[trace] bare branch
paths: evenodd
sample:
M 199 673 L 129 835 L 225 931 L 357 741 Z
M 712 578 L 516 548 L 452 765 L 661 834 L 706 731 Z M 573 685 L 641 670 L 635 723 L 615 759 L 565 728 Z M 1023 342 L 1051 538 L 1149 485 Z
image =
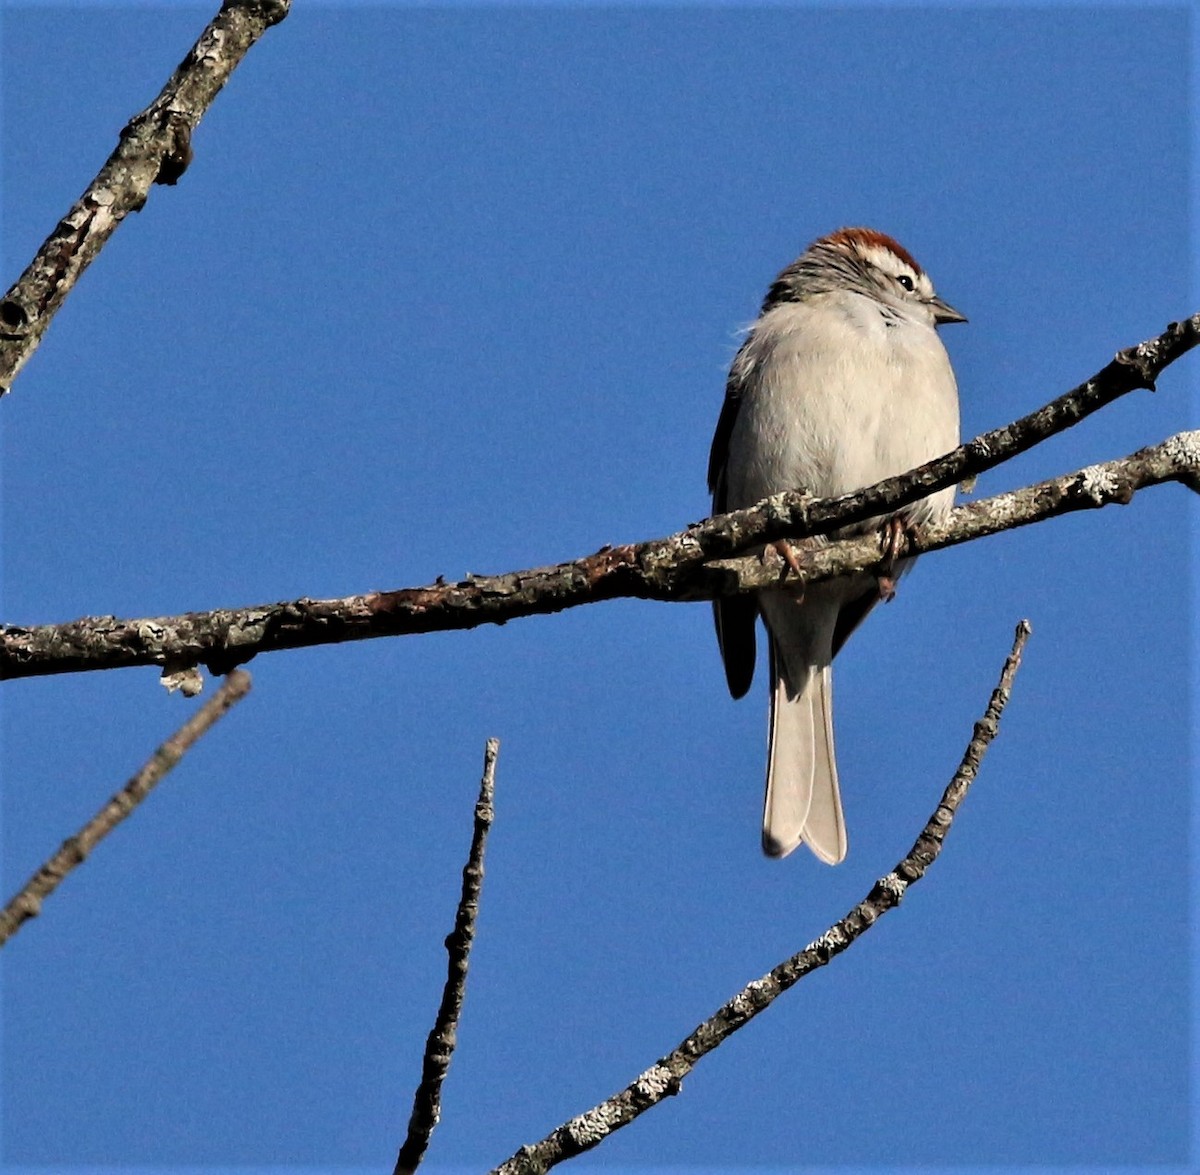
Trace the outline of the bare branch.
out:
M 1200 493 L 1200 431 L 1181 433 L 1129 455 L 956 508 L 943 522 L 930 524 L 904 536 L 899 554 L 912 556 L 961 544 L 1073 512 L 1129 503 L 1139 490 L 1168 482 L 1179 482 Z M 795 549 L 805 582 L 814 582 L 854 573 L 880 570 L 883 566 L 878 535 L 868 534 L 815 547 Z M 695 580 L 702 598 L 740 593 L 778 585 L 783 571 L 782 559 L 740 558 L 707 564 Z
M 445 943 L 448 955 L 448 974 L 435 1024 L 427 1040 L 421 1081 L 415 1095 L 407 1136 L 398 1154 L 393 1175 L 412 1175 L 421 1162 L 440 1117 L 440 1093 L 456 1043 L 457 1027 L 464 999 L 470 949 L 474 938 L 484 871 L 483 862 L 487 836 L 494 817 L 494 780 L 499 741 L 491 737 L 486 744 L 484 766 L 475 813 L 474 831 L 468 861 L 463 870 L 462 889 L 453 931 Z
M 960 764 L 937 807 L 906 857 L 886 876 L 877 882 L 865 899 L 815 941 L 759 979 L 750 983 L 668 1054 L 621 1091 L 563 1125 L 536 1144 L 525 1146 L 493 1171 L 491 1175 L 541 1175 L 555 1165 L 592 1148 L 668 1096 L 676 1095 L 698 1061 L 765 1009 L 784 991 L 846 950 L 886 912 L 897 906 L 909 887 L 921 879 L 938 856 L 956 814 L 978 772 L 984 755 L 995 736 L 1031 629 L 1024 619 L 1018 624 L 1013 645 L 984 714 L 977 724 Z
M 200 737 L 250 691 L 251 679 L 249 673 L 239 670 L 233 672 L 209 701 L 199 708 L 180 729 L 158 748 L 149 760 L 76 835 L 68 839 L 12 899 L 0 915 L 0 947 L 8 942 L 24 922 L 40 913 L 43 900 L 54 891 L 70 871 L 83 862 L 97 843 L 128 817 Z
M 473 576 L 463 581 L 325 600 L 302 599 L 290 602 L 145 619 L 87 618 L 59 625 L 0 627 L 0 679 L 156 664 L 202 663 L 218 675 L 262 652 L 380 637 L 472 628 L 619 597 L 672 601 L 709 599 L 768 587 L 779 581 L 779 564 L 752 557 L 696 563 L 692 534 L 738 515 L 724 515 L 662 539 L 604 550 L 573 562 L 493 576 Z M 1125 457 L 955 509 L 945 522 L 909 537 L 905 550 L 909 555 L 943 548 L 1074 511 L 1128 502 L 1139 489 L 1169 481 L 1200 485 L 1200 432 L 1187 432 Z M 797 551 L 807 580 L 816 581 L 880 566 L 880 549 L 873 534 Z M 766 518 L 773 498 L 752 512 Z
M 224 0 L 222 8 L 178 67 L 156 100 L 128 123 L 103 168 L 44 243 L 30 265 L 0 301 L 0 397 L 8 392 L 16 375 L 38 345 L 51 320 L 79 278 L 127 214 L 143 207 L 153 183 L 175 185 L 192 159 L 191 133 L 241 60 L 266 29 L 286 17 L 292 0 Z

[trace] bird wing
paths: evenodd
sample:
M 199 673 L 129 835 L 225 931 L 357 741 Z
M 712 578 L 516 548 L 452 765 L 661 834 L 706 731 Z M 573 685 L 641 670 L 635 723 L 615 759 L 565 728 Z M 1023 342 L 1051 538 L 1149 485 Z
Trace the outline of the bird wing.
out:
M 713 496 L 713 513 L 723 513 L 726 509 L 726 478 L 730 443 L 743 396 L 741 366 L 735 357 L 727 380 L 724 400 L 711 444 L 707 476 L 708 489 Z M 746 349 L 744 342 L 739 354 Z
M 753 680 L 756 656 L 756 641 L 755 628 L 758 610 L 757 604 L 752 596 L 731 596 L 713 600 L 714 623 L 728 687 L 733 698 L 740 698 L 748 692 Z M 708 467 L 708 487 L 713 496 L 713 514 L 720 514 L 727 510 L 727 480 L 729 448 L 742 398 L 741 366 L 735 360 L 727 381 L 725 397 L 712 441 Z

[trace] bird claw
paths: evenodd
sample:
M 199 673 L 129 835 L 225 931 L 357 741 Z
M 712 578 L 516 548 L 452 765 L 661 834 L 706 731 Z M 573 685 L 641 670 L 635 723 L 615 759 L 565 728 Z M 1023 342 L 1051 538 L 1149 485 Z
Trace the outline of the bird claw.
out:
M 882 529 L 882 543 L 884 559 L 889 568 L 893 568 L 903 551 L 906 544 L 907 534 L 910 528 L 906 519 L 900 515 L 894 515 L 885 522 Z
M 911 528 L 907 519 L 901 515 L 893 515 L 885 521 L 881 529 L 881 540 L 883 568 L 877 578 L 879 597 L 882 602 L 889 602 L 895 597 L 897 581 L 896 568 L 907 542 L 908 534 Z
M 803 578 L 803 572 L 795 551 L 786 539 L 780 539 L 770 544 L 781 557 L 788 568 L 799 578 Z

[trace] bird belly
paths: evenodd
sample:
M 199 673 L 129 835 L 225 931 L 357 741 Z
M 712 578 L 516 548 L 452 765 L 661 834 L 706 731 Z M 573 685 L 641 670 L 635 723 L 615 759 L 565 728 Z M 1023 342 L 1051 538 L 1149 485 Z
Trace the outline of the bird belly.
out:
M 933 329 L 907 322 L 888 327 L 878 313 L 864 323 L 859 315 L 846 315 L 844 321 L 822 312 L 820 331 L 802 306 L 782 307 L 761 319 L 744 357 L 758 368 L 741 406 L 729 450 L 729 506 L 743 507 L 779 491 L 803 489 L 820 498 L 848 493 L 901 473 L 953 449 L 958 443 L 958 409 L 955 382 L 946 354 Z M 948 509 L 953 496 L 952 488 L 923 501 L 912 513 L 918 522 Z

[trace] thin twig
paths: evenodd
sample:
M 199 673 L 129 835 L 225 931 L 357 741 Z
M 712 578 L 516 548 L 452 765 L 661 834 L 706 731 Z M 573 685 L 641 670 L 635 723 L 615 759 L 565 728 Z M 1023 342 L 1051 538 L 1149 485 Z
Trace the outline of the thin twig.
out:
M 103 168 L 51 234 L 23 274 L 0 300 L 0 397 L 9 390 L 16 375 L 38 345 L 51 320 L 78 279 L 129 212 L 141 210 L 153 184 L 176 184 L 192 158 L 191 133 L 241 60 L 266 29 L 286 17 L 292 0 L 226 0 L 153 103 L 129 122 Z
M 699 1060 L 770 1005 L 781 993 L 843 952 L 887 911 L 898 905 L 909 886 L 920 880 L 938 856 L 958 810 L 978 772 L 984 754 L 996 735 L 1031 628 L 1025 619 L 1018 624 L 1013 645 L 982 718 L 976 723 L 971 741 L 938 806 L 907 855 L 890 874 L 877 881 L 867 897 L 815 941 L 742 990 L 668 1054 L 621 1091 L 563 1125 L 536 1144 L 525 1146 L 493 1171 L 491 1175 L 541 1175 L 551 1167 L 592 1148 L 660 1101 L 679 1092 L 683 1081 Z
M 63 842 L 60 848 L 29 880 L 0 913 L 0 948 L 9 941 L 24 922 L 40 913 L 44 899 L 54 891 L 70 871 L 85 860 L 97 843 L 128 817 L 200 737 L 250 691 L 251 679 L 248 673 L 238 670 L 232 673 L 210 700 L 198 709 L 178 730 L 158 748 L 147 762 L 107 804 L 72 837 Z
M 494 818 L 494 780 L 499 741 L 491 737 L 486 743 L 484 766 L 474 817 L 474 830 L 468 860 L 463 870 L 462 889 L 453 931 L 445 941 L 448 958 L 448 973 L 434 1027 L 429 1034 L 424 1055 L 421 1081 L 416 1091 L 407 1136 L 398 1153 L 393 1175 L 412 1175 L 421 1162 L 440 1117 L 441 1088 L 448 1071 L 456 1041 L 458 1023 L 464 1000 L 470 950 L 474 938 L 484 871 L 484 855 L 487 836 Z
M 473 628 L 620 597 L 673 601 L 703 600 L 750 591 L 777 582 L 780 569 L 753 556 L 697 564 L 688 552 L 694 527 L 666 538 L 604 551 L 569 563 L 447 583 L 325 600 L 302 599 L 273 604 L 162 617 L 123 620 L 108 616 L 35 627 L 0 626 L 0 679 L 149 665 L 206 664 L 216 675 L 263 652 L 381 637 Z M 1070 512 L 1128 502 L 1139 489 L 1171 481 L 1200 486 L 1200 432 L 1186 432 L 1128 456 L 957 508 L 946 521 L 910 536 L 904 553 L 913 554 L 947 547 Z M 866 536 L 797 551 L 807 580 L 825 579 L 877 567 L 881 554 L 874 536 Z M 715 526 L 734 515 L 709 520 Z

